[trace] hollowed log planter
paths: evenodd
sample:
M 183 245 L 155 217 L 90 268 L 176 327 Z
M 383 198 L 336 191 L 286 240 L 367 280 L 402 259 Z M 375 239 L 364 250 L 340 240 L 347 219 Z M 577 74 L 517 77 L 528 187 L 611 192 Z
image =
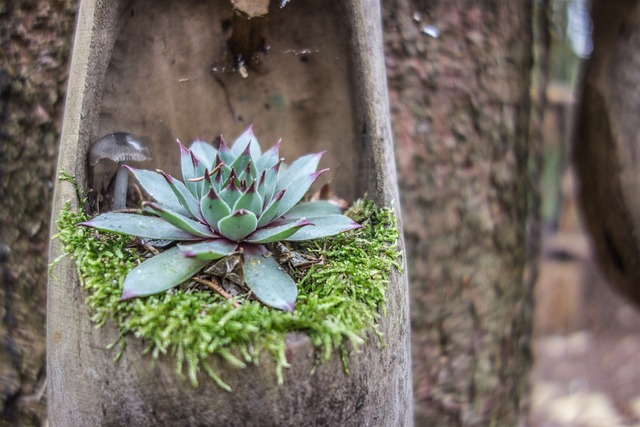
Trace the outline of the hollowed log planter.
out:
M 175 138 L 188 142 L 197 137 L 210 140 L 221 132 L 232 139 L 252 122 L 261 141 L 268 145 L 283 137 L 283 156 L 289 160 L 307 152 L 327 150 L 323 165 L 333 168 L 332 184 L 344 198 L 353 199 L 366 194 L 380 205 L 397 206 L 398 197 L 389 120 L 378 3 L 361 0 L 341 1 L 315 0 L 293 1 L 283 9 L 271 4 L 264 34 L 269 47 L 258 70 L 248 68 L 248 77 L 212 69 L 224 63 L 234 13 L 230 2 L 219 0 L 130 1 L 82 0 L 79 13 L 58 166 L 76 175 L 81 188 L 87 188 L 87 153 L 90 142 L 108 132 L 123 129 L 149 141 L 154 158 L 149 168 L 159 167 L 179 177 Z M 175 375 L 175 361 L 167 356 L 152 367 L 148 356 L 141 355 L 141 344 L 132 338 L 120 362 L 113 362 L 114 353 L 106 348 L 118 335 L 112 324 L 96 330 L 88 317 L 73 260 L 65 259 L 52 272 L 48 297 L 48 361 L 49 419 L 52 426 L 121 425 L 312 425 L 395 426 L 412 424 L 407 282 L 404 274 L 394 274 L 388 289 L 388 315 L 381 323 L 385 347 L 372 338 L 356 353 L 350 354 L 350 375 L 344 373 L 339 356 L 317 366 L 312 344 L 304 334 L 291 334 L 287 339 L 287 354 L 291 367 L 284 372 L 284 386 L 277 386 L 272 360 L 265 354 L 259 368 L 233 369 L 220 360 L 211 360 L 211 364 L 234 389 L 228 394 L 203 374 L 198 389 Z M 53 209 L 54 222 L 65 203 L 76 198 L 70 185 L 56 185 Z M 53 260 L 60 254 L 59 243 L 53 242 L 50 255 Z

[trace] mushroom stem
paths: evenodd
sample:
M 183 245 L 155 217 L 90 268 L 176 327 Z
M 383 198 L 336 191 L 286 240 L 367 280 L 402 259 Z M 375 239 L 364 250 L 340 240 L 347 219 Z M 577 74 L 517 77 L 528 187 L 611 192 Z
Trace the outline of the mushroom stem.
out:
M 116 175 L 116 179 L 114 189 L 114 197 L 112 206 L 112 210 L 120 210 L 126 208 L 126 204 L 128 185 L 128 172 L 126 168 L 122 167 L 122 164 L 118 164 L 119 167 Z

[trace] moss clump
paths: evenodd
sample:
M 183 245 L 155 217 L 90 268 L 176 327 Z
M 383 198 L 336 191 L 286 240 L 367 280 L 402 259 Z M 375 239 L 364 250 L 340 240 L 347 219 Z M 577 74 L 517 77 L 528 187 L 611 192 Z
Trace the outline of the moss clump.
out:
M 124 349 L 124 337 L 130 334 L 145 341 L 154 361 L 161 353 L 176 356 L 178 374 L 182 375 L 185 364 L 192 384 L 197 385 L 197 371 L 202 368 L 224 389 L 231 390 L 206 362 L 211 355 L 218 355 L 238 367 L 257 362 L 261 351 L 268 351 L 276 361 L 278 382 L 282 383 L 282 369 L 288 366 L 285 354 L 285 337 L 288 332 L 299 331 L 306 333 L 326 361 L 335 349 L 340 352 L 345 369 L 348 369 L 346 343 L 358 347 L 372 331 L 379 335 L 378 322 L 385 305 L 385 293 L 391 268 L 400 268 L 397 244 L 399 233 L 394 213 L 391 209 L 376 207 L 372 202 L 360 200 L 346 214 L 364 226 L 360 229 L 333 237 L 297 244 L 295 250 L 321 257 L 325 261 L 306 270 L 293 272 L 298 280 L 299 292 L 295 313 L 282 312 L 263 306 L 256 302 L 244 302 L 238 309 L 217 294 L 179 287 L 158 295 L 119 302 L 125 276 L 141 259 L 132 237 L 101 233 L 75 224 L 89 219 L 83 212 L 72 212 L 68 203 L 57 224 L 59 231 L 56 236 L 63 243 L 63 255 L 70 255 L 76 262 L 82 287 L 87 291 L 86 303 L 92 315 L 91 320 L 101 327 L 109 318 L 113 319 L 120 333 L 121 353 Z

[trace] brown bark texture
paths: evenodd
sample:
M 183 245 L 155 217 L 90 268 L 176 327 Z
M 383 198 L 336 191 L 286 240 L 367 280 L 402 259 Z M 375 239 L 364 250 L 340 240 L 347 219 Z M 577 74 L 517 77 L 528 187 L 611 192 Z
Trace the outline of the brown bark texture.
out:
M 69 51 L 74 22 L 76 1 L 15 0 L 2 2 L 0 6 L 0 147 L 0 416 L 0 425 L 40 425 L 46 418 L 46 399 L 43 393 L 45 385 L 45 311 L 47 256 L 50 209 L 61 114 L 63 103 Z
M 640 155 L 638 135 L 638 117 L 640 113 L 640 78 L 637 71 L 640 60 L 640 6 L 637 2 L 619 1 L 594 1 L 592 7 L 594 50 L 585 67 L 584 83 L 574 147 L 574 157 L 580 182 L 580 196 L 585 222 L 592 238 L 597 256 L 611 284 L 628 298 L 640 304 L 640 207 L 638 192 L 640 185 Z
M 530 106 L 529 85 L 532 56 L 532 2 L 528 0 L 509 1 L 445 0 L 436 1 L 389 0 L 383 1 L 387 68 L 410 279 L 416 425 L 464 426 L 518 425 L 522 403 L 528 394 L 525 377 L 531 364 L 529 346 L 531 300 L 523 281 L 527 139 Z

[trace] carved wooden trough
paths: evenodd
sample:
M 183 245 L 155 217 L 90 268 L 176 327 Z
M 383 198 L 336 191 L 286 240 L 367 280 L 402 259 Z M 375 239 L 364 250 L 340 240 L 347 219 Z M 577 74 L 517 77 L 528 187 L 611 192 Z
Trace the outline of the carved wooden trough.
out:
M 309 152 L 327 150 L 323 165 L 333 168 L 332 184 L 342 197 L 352 200 L 366 194 L 379 204 L 399 209 L 382 48 L 379 4 L 367 0 L 294 0 L 281 9 L 279 2 L 272 4 L 261 24 L 265 42 L 259 56 L 243 64 L 231 61 L 241 72 L 229 72 L 229 40 L 235 25 L 231 1 L 168 0 L 82 0 L 75 40 L 58 166 L 76 176 L 81 188 L 88 188 L 87 152 L 90 143 L 106 133 L 124 129 L 148 141 L 153 155 L 152 165 L 179 177 L 175 140 L 190 141 L 198 137 L 209 141 L 221 133 L 233 138 L 251 123 L 262 141 L 269 144 L 283 137 L 283 156 L 290 159 Z M 345 374 L 338 356 L 318 366 L 311 341 L 303 334 L 291 334 L 287 340 L 287 354 L 291 367 L 284 372 L 284 386 L 277 386 L 271 359 L 265 355 L 259 368 L 225 369 L 225 379 L 234 389 L 229 394 L 203 376 L 198 389 L 175 376 L 175 361 L 161 358 L 153 368 L 148 357 L 141 356 L 141 344 L 131 338 L 120 362 L 113 363 L 114 352 L 106 348 L 118 335 L 110 323 L 97 330 L 88 318 L 73 259 L 64 259 L 52 272 L 48 293 L 48 360 L 49 420 L 52 426 L 132 425 L 309 425 L 396 426 L 412 424 L 408 306 L 406 274 L 394 274 L 388 289 L 388 313 L 381 324 L 385 345 L 370 339 L 359 352 L 350 354 L 350 375 Z M 70 185 L 56 185 L 53 209 L 54 223 L 65 203 L 76 198 Z M 60 254 L 59 242 L 53 241 L 50 255 L 53 260 Z M 222 359 L 211 363 L 224 371 Z

